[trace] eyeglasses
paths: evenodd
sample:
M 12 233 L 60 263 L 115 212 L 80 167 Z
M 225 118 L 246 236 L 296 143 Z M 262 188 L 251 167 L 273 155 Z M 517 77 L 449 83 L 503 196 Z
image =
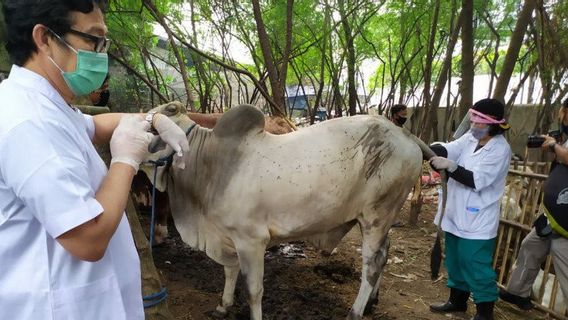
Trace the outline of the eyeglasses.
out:
M 107 38 L 103 36 L 104 37 L 95 36 L 87 33 L 81 32 L 70 28 L 69 33 L 71 33 L 89 40 L 95 43 L 94 51 L 98 53 L 104 52 L 108 52 L 107 51 L 110 46 L 110 39 Z
M 90 41 L 95 44 L 94 48 L 94 52 L 101 53 L 106 53 L 110 45 L 110 40 L 105 37 L 101 37 L 82 32 L 72 29 L 67 32 L 74 34 Z M 46 29 L 53 34 L 61 41 L 68 46 L 72 48 L 65 40 L 52 30 L 49 28 Z

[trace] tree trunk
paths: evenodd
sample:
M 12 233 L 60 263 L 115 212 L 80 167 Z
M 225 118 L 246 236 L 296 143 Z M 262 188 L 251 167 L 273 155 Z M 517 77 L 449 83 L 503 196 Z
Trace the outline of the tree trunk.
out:
M 434 91 L 431 103 L 431 112 L 435 115 L 432 120 L 433 122 L 433 128 L 437 131 L 437 110 L 439 106 L 445 86 L 448 81 L 450 77 L 453 53 L 459 36 L 462 24 L 463 17 L 461 13 L 460 13 L 449 40 L 447 46 L 446 51 L 446 55 L 443 62 L 442 66 Z M 437 132 L 434 132 L 434 139 L 438 140 Z M 446 112 L 450 109 L 449 103 L 446 107 Z M 450 92 L 450 87 L 447 91 Z M 444 138 L 445 136 L 445 129 L 444 131 Z
M 510 40 L 509 45 L 498 80 L 497 81 L 495 89 L 493 93 L 493 98 L 503 101 L 505 101 L 505 96 L 511 76 L 519 54 L 527 27 L 531 20 L 533 10 L 535 9 L 536 4 L 536 0 L 525 0 L 522 8 L 517 18 L 516 24 Z
M 542 23 L 541 15 L 537 15 L 537 24 L 531 24 L 538 54 L 538 62 L 540 82 L 542 86 L 541 105 L 538 111 L 537 118 L 533 132 L 537 132 L 544 133 L 548 131 L 548 128 L 552 120 L 553 106 L 551 105 L 551 101 L 553 93 L 553 71 L 547 62 L 547 54 L 545 51 L 544 27 Z M 536 28 L 540 26 L 540 31 Z
M 348 91 L 348 105 L 349 115 L 356 115 L 357 97 L 357 90 L 355 76 L 355 66 L 356 60 L 355 54 L 354 39 L 351 28 L 350 22 L 346 14 L 345 4 L 345 0 L 338 0 L 339 7 L 339 11 L 345 39 L 345 44 L 347 69 Z
M 534 103 L 534 99 L 533 98 L 536 81 L 537 75 L 537 71 L 535 70 L 529 77 L 529 83 L 527 91 L 527 104 L 532 104 Z
M 493 88 L 493 84 L 497 75 L 496 73 L 498 61 L 500 56 L 499 52 L 501 37 L 499 33 L 493 25 L 489 17 L 489 14 L 485 13 L 479 13 L 495 38 L 495 44 L 493 52 L 493 56 L 490 60 L 486 53 L 484 57 L 491 70 L 490 80 L 489 85 L 487 97 L 491 97 L 492 92 Z M 490 51 L 486 51 L 487 53 Z
M 207 113 L 211 99 L 210 94 L 211 90 L 212 82 L 207 73 L 204 65 L 203 58 L 195 54 L 190 55 L 190 57 L 193 61 L 196 74 L 199 98 L 199 108 L 202 113 Z M 196 22 L 194 18 L 196 16 L 194 2 L 193 0 L 189 1 L 190 5 L 192 32 L 191 38 L 193 42 L 197 48 L 198 40 L 198 36 Z
M 473 26 L 473 15 L 474 11 L 473 6 L 473 1 L 469 0 L 462 0 L 462 22 L 463 22 L 461 35 L 462 43 L 462 54 L 461 69 L 462 77 L 460 85 L 461 100 L 459 105 L 460 119 L 464 116 L 466 112 L 473 104 L 474 67 L 474 60 L 473 53 L 474 49 Z
M 327 37 L 323 37 L 322 42 L 320 47 L 321 49 L 321 56 L 319 80 L 319 87 L 316 96 L 314 107 L 315 111 L 314 114 L 317 113 L 318 109 L 321 104 L 323 92 L 325 85 L 325 71 L 326 55 Z M 330 20 L 329 6 L 325 6 L 326 13 L 324 19 L 324 24 L 323 28 L 324 32 L 329 32 L 330 23 L 331 19 Z M 310 120 L 310 124 L 314 124 L 314 116 Z
M 215 57 L 214 55 L 208 54 L 200 50 L 193 46 L 182 37 L 176 34 L 172 35 L 183 45 L 197 54 L 213 62 L 238 74 L 246 75 L 255 85 L 255 90 L 258 90 L 263 97 L 270 105 L 277 114 L 284 117 L 285 116 L 283 112 L 276 104 L 273 100 L 271 96 L 267 92 L 265 86 L 261 82 L 250 72 L 248 70 L 239 68 L 235 66 L 225 62 Z M 248 90 L 246 86 L 246 82 L 240 81 L 245 84 L 243 87 L 246 92 L 245 96 L 248 97 Z M 252 103 L 253 98 L 249 99 L 249 103 Z M 294 128 L 296 127 L 289 122 L 288 123 Z
M 146 77 L 139 72 L 134 69 L 125 61 L 116 55 L 111 52 L 108 52 L 109 56 L 113 58 L 114 61 L 116 61 L 146 84 L 150 89 L 153 92 L 160 98 L 161 102 L 165 102 L 169 101 L 168 97 L 164 96 Z
M 280 73 L 275 63 L 275 60 L 271 49 L 270 40 L 266 30 L 261 11 L 259 0 L 252 0 L 254 17 L 257 29 L 259 40 L 259 42 L 272 91 L 272 96 L 276 106 L 280 109 L 281 113 L 286 114 L 285 80 Z M 287 29 L 291 28 L 292 18 L 293 0 L 288 0 L 287 13 Z M 287 68 L 288 62 L 288 57 L 283 56 L 281 62 L 283 65 L 281 70 Z M 286 36 L 287 48 L 289 39 L 291 36 L 291 31 Z
M 289 61 L 292 48 L 292 41 L 293 17 L 293 12 L 294 0 L 287 0 L 286 22 L 286 26 L 285 43 L 284 51 L 280 60 L 281 63 L 279 73 L 279 79 L 281 87 L 285 88 L 286 84 L 287 74 Z
M 527 79 L 534 73 L 537 68 L 537 64 L 536 62 L 530 65 L 528 69 L 522 77 L 519 82 L 517 86 L 511 90 L 511 95 L 508 100 L 505 107 L 505 118 L 509 118 L 509 116 L 514 106 L 514 103 L 517 96 L 520 91 L 523 87 Z
M 189 79 L 185 65 L 185 61 L 182 56 L 178 46 L 174 40 L 173 32 L 172 31 L 167 24 L 161 12 L 157 8 L 153 2 L 149 0 L 144 0 L 143 4 L 158 23 L 163 27 L 167 34 L 170 45 L 180 68 L 180 72 L 183 80 L 187 98 L 187 105 L 192 112 L 195 108 L 192 94 L 189 88 Z
M 432 78 L 432 69 L 434 48 L 436 37 L 436 33 L 438 26 L 438 20 L 440 8 L 440 0 L 436 0 L 435 4 L 433 17 L 431 23 L 431 27 L 426 58 L 424 65 L 424 74 L 423 105 L 423 109 L 424 111 L 422 125 L 420 136 L 424 141 L 428 142 L 430 138 L 430 133 L 433 126 L 433 120 L 437 118 L 436 114 L 431 115 L 430 109 L 431 97 L 430 89 Z M 444 70 L 442 70 L 440 74 L 445 74 Z M 433 108 L 432 112 L 436 112 L 436 108 Z

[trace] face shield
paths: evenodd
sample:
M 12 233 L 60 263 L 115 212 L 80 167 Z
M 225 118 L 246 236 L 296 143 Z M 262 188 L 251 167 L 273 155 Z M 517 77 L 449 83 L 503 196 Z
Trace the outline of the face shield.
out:
M 458 139 L 459 138 L 469 131 L 471 125 L 470 112 L 468 111 L 460 123 L 458 127 L 452 136 L 454 140 Z
M 471 123 L 478 123 L 491 125 L 493 124 L 497 124 L 501 125 L 504 129 L 509 129 L 505 119 L 497 120 L 492 117 L 473 109 L 469 109 L 468 111 L 460 123 L 453 135 L 454 140 L 459 138 L 469 131 L 471 127 Z

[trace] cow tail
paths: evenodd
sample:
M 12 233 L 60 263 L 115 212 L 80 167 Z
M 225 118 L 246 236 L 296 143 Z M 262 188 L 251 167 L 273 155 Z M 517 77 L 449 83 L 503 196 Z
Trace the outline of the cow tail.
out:
M 431 279 L 434 280 L 438 279 L 439 275 L 439 272 L 441 264 L 442 257 L 441 236 L 439 231 L 438 233 L 435 242 L 434 247 L 432 248 L 430 265 L 431 271 Z
M 444 239 L 444 235 L 441 228 L 442 221 L 445 214 L 446 207 L 447 193 L 447 174 L 446 170 L 439 170 L 442 186 L 442 208 L 441 213 L 439 219 L 437 223 L 437 234 L 436 239 L 431 255 L 431 261 L 430 265 L 431 269 L 431 276 L 433 280 L 438 279 L 441 264 L 442 256 L 442 240 Z M 436 155 L 428 145 L 427 145 L 420 139 L 406 130 L 403 131 L 420 147 L 424 159 L 428 160 Z

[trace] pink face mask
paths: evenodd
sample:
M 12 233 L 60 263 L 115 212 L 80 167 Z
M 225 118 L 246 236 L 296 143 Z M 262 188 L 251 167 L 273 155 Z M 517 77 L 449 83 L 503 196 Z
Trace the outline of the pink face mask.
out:
M 469 109 L 470 115 L 470 121 L 474 123 L 489 124 L 499 124 L 504 123 L 507 121 L 505 119 L 497 120 L 480 112 L 473 109 Z

